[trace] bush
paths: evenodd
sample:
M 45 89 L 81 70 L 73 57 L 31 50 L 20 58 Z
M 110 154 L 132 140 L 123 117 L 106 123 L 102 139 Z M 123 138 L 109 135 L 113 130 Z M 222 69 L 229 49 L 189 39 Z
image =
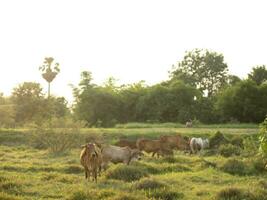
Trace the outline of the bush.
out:
M 263 156 L 267 158 L 267 116 L 266 119 L 264 121 L 260 126 L 260 133 L 259 131 L 260 137 L 259 136 L 260 143 L 260 151 Z
M 246 191 L 239 188 L 231 187 L 227 188 L 225 188 L 219 191 L 216 196 L 215 200 L 266 200 L 267 198 L 266 193 L 267 195 L 266 191 L 258 189 L 257 190 L 249 191 L 246 190 Z
M 66 167 L 64 171 L 65 173 L 74 174 L 79 174 L 83 172 L 84 170 L 81 166 L 75 165 L 70 165 Z
M 134 187 L 139 190 L 143 190 L 156 189 L 166 187 L 168 186 L 162 182 L 158 181 L 154 179 L 149 178 L 145 178 L 143 179 L 142 179 L 135 184 Z
M 140 200 L 140 199 L 144 200 L 147 199 L 143 196 L 140 196 L 136 194 L 118 194 L 115 198 L 113 197 L 109 199 L 112 200 Z
M 109 190 L 97 190 L 91 189 L 93 190 L 81 190 L 75 191 L 68 196 L 67 199 L 68 200 L 90 200 L 101 199 L 105 199 L 109 197 L 114 196 L 115 194 L 113 191 Z
M 234 136 L 231 140 L 231 144 L 235 146 L 239 147 L 243 149 L 244 147 L 243 141 L 244 143 L 244 141 L 242 137 L 240 136 Z
M 78 146 L 78 137 L 79 130 L 73 129 L 62 129 L 58 130 L 51 128 L 47 129 L 41 128 L 39 126 L 39 128 L 35 130 L 33 140 L 32 142 L 35 148 L 42 149 L 47 149 L 51 152 L 56 154 L 60 153 L 64 153 L 68 151 L 73 148 Z
M 122 180 L 127 182 L 136 181 L 134 180 L 139 180 L 140 178 L 148 176 L 148 175 L 147 171 L 143 168 L 135 166 L 127 165 L 120 164 L 120 165 L 115 166 L 107 171 L 106 177 L 109 178 L 113 179 Z
M 7 194 L 0 191 L 0 199 L 3 200 L 23 200 L 21 198 L 17 197 L 12 195 L 12 196 Z
M 227 160 L 221 168 L 221 170 L 227 173 L 234 175 L 242 175 L 246 174 L 245 168 L 246 168 L 245 164 L 243 162 L 236 159 L 230 159 L 228 160 Z
M 165 156 L 167 157 L 163 157 L 161 160 L 164 162 L 173 163 L 175 163 L 179 160 L 177 159 L 173 156 Z
M 68 200 L 92 200 L 94 199 L 87 194 L 89 193 L 85 193 L 87 192 L 80 190 L 82 191 L 76 191 L 70 195 L 67 199 Z
M 250 163 L 252 166 L 252 172 L 255 174 L 262 173 L 267 171 L 265 168 L 266 159 L 265 161 L 264 159 L 260 157 L 255 157 L 257 158 L 253 158 L 250 162 Z
M 243 152 L 244 156 L 250 157 L 251 156 L 255 156 L 257 153 L 258 155 L 259 147 L 258 137 L 254 137 L 257 135 L 253 136 L 250 136 L 245 138 L 243 142 L 244 144 L 244 148 Z
M 222 145 L 219 147 L 219 151 L 220 155 L 224 156 L 225 157 L 229 157 L 233 155 L 240 155 L 241 151 L 240 147 L 234 146 L 231 144 L 225 144 L 227 145 Z
M 229 143 L 229 140 L 225 137 L 224 136 L 220 131 L 217 131 L 214 135 L 210 137 L 210 147 L 213 148 L 218 148 L 220 145 Z
M 130 165 L 132 166 L 136 166 L 140 168 L 141 169 L 145 170 L 147 173 L 152 174 L 157 174 L 162 172 L 160 169 L 150 165 L 148 163 L 138 162 L 134 162 Z
M 149 191 L 147 192 L 147 196 L 152 199 L 157 199 L 168 200 L 172 200 L 183 199 L 184 195 L 183 193 L 177 192 L 177 191 L 164 188 L 165 189 L 161 189 Z
M 239 200 L 243 199 L 243 191 L 241 189 L 237 188 L 229 187 L 230 188 L 225 188 L 221 190 L 217 193 L 216 200 Z
M 22 192 L 21 187 L 21 183 L 18 181 L 7 180 L 9 179 L 6 180 L 2 182 L 0 182 L 0 192 L 5 192 L 9 194 L 17 195 L 21 193 Z

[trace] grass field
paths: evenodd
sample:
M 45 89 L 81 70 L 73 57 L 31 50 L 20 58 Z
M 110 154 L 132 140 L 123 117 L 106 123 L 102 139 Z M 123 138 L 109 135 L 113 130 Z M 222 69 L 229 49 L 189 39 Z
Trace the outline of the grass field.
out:
M 202 155 L 189 155 L 182 152 L 175 152 L 174 157 L 168 157 L 157 159 L 146 155 L 141 161 L 133 163 L 129 166 L 121 165 L 111 165 L 107 171 L 103 173 L 97 184 L 84 180 L 84 173 L 79 161 L 80 148 L 78 146 L 63 154 L 57 155 L 52 154 L 46 149 L 35 149 L 32 142 L 33 133 L 29 130 L 0 130 L 0 199 L 30 199 L 53 199 L 84 200 L 97 199 L 124 200 L 147 199 L 162 199 L 171 200 L 175 199 L 196 200 L 237 200 L 241 199 L 254 200 L 262 200 L 267 199 L 267 172 L 260 166 L 261 162 L 255 154 L 246 148 L 239 155 L 228 157 L 223 157 L 218 154 L 207 151 Z M 258 128 L 214 127 L 185 128 L 153 127 L 151 128 L 125 128 L 103 129 L 82 129 L 81 133 L 77 134 L 79 144 L 85 143 L 86 138 L 97 137 L 111 143 L 121 137 L 134 138 L 143 137 L 155 138 L 163 134 L 173 134 L 180 133 L 184 135 L 210 137 L 218 130 L 230 138 L 237 135 L 244 138 L 257 134 Z

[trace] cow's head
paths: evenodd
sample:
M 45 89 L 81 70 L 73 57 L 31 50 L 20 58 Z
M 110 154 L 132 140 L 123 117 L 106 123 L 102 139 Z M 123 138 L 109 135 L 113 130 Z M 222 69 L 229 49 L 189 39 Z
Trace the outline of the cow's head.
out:
M 144 155 L 140 150 L 136 149 L 131 149 L 131 161 L 141 160 L 141 157 Z
M 97 150 L 97 148 L 95 144 L 93 143 L 89 143 L 85 145 L 82 145 L 82 148 L 85 148 L 85 152 L 88 156 L 90 158 L 96 158 L 98 155 L 96 148 Z

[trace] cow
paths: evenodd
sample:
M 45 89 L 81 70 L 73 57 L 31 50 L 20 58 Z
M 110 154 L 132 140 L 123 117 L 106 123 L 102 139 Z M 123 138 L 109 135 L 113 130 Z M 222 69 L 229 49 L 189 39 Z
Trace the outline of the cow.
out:
M 191 128 L 193 125 L 193 123 L 191 119 L 190 120 L 186 122 L 186 128 Z
M 194 153 L 192 154 L 199 152 L 197 151 L 202 151 L 204 149 L 209 147 L 209 140 L 207 139 L 197 138 L 193 137 L 194 138 L 191 138 L 190 143 L 190 147 L 191 153 Z
M 101 151 L 102 155 L 103 165 L 104 169 L 106 169 L 109 162 L 115 163 L 123 163 L 129 165 L 131 161 L 138 160 L 140 160 L 142 155 L 142 153 L 137 149 L 132 149 L 129 147 L 121 147 L 110 145 L 103 145 Z
M 125 147 L 127 146 L 131 148 L 132 149 L 137 149 L 136 142 L 135 140 L 120 139 L 119 141 L 115 143 L 116 146 Z
M 97 174 L 99 171 L 99 176 L 101 171 L 102 157 L 100 149 L 93 143 L 89 143 L 81 147 L 83 148 L 80 155 L 80 160 L 81 164 L 84 168 L 85 172 L 85 179 L 91 180 L 90 179 L 90 175 L 92 175 L 93 181 L 97 182 Z
M 137 147 L 140 151 L 144 151 L 148 153 L 152 153 L 152 156 L 153 158 L 156 153 L 157 155 L 157 157 L 167 155 L 172 155 L 173 153 L 171 149 L 167 146 L 165 147 L 161 140 L 155 140 L 140 138 L 142 139 L 138 139 L 136 143 Z
M 165 147 L 172 149 L 183 150 L 181 151 L 189 150 L 189 143 L 190 139 L 187 137 L 182 136 L 178 134 L 179 135 L 164 135 L 160 136 L 160 140 L 162 144 L 163 143 Z

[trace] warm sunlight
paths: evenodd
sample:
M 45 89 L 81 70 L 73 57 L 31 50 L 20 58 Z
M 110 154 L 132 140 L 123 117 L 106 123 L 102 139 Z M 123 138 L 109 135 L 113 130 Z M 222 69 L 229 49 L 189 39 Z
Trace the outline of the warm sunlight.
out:
M 133 0 L 1 0 L 0 5 L 0 55 L 1 61 L 0 84 L 0 200 L 267 200 L 267 10 L 267 1 L 261 0 Z
M 41 78 L 38 68 L 42 63 L 44 57 L 53 56 L 62 66 L 61 72 L 55 80 L 51 93 L 64 96 L 71 100 L 72 95 L 69 83 L 75 84 L 79 82 L 81 71 L 88 70 L 92 72 L 94 80 L 99 84 L 105 81 L 108 77 L 112 76 L 119 80 L 119 84 L 137 82 L 144 79 L 149 85 L 168 79 L 168 72 L 173 64 L 181 60 L 185 53 L 195 48 L 206 48 L 223 54 L 228 65 L 231 73 L 244 79 L 253 66 L 267 63 L 266 53 L 267 49 L 267 30 L 265 23 L 267 18 L 266 1 L 213 1 L 209 0 L 199 1 L 188 0 L 184 1 L 117 1 L 89 1 L 83 0 L 73 1 L 53 0 L 43 1 L 30 0 L 22 1 L 0 1 L 0 20 L 1 24 L 0 51 L 1 56 L 0 91 L 8 95 L 17 84 L 26 80 L 40 82 L 46 90 L 46 83 Z

